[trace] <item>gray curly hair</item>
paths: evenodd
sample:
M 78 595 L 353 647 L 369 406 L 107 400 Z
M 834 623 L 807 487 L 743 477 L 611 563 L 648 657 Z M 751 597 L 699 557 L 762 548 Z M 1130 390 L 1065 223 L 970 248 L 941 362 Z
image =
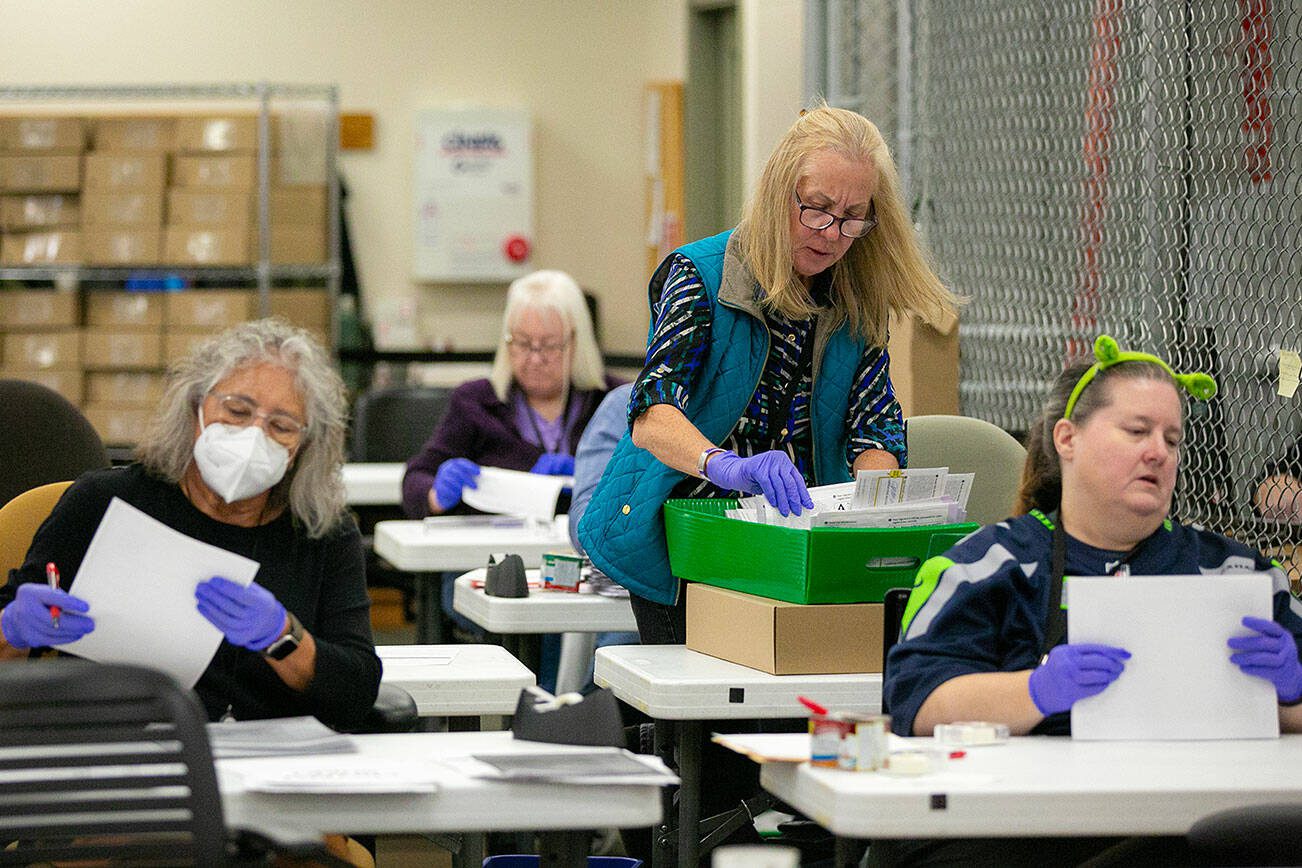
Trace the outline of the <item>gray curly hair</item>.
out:
M 241 323 L 200 344 L 189 355 L 169 369 L 167 386 L 156 415 L 136 449 L 135 456 L 150 472 L 179 484 L 192 458 L 199 404 L 212 388 L 237 369 L 262 363 L 278 364 L 293 373 L 306 407 L 307 424 L 296 460 L 283 479 L 270 490 L 270 503 L 287 505 L 295 519 L 304 526 L 310 538 L 323 537 L 339 526 L 347 515 L 341 472 L 347 421 L 347 402 L 344 384 L 321 345 L 311 334 L 280 319 L 272 318 Z

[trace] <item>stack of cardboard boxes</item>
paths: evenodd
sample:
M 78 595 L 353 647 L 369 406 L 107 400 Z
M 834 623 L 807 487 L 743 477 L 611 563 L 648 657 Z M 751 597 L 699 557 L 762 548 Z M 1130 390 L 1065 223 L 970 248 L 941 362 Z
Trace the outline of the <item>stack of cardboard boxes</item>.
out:
M 0 231 L 0 265 L 77 264 L 83 261 L 78 194 L 82 185 L 82 156 L 86 142 L 86 128 L 82 117 L 23 117 L 19 118 L 0 118 Z
M 78 265 L 105 266 L 248 266 L 259 258 L 258 212 L 257 116 L 246 114 L 222 116 L 80 117 L 0 117 L 0 264 L 11 266 Z M 269 258 L 273 264 L 320 264 L 327 259 L 328 195 L 318 164 L 310 173 L 287 171 L 279 153 L 273 149 L 268 197 L 270 225 Z M 281 183 L 297 174 L 313 176 L 317 183 Z M 276 142 L 277 118 L 272 117 L 272 143 Z

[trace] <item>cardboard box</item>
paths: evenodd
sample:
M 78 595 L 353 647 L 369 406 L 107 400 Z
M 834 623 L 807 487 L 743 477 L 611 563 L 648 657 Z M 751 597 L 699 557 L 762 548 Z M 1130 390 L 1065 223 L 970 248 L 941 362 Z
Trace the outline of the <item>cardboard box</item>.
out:
M 163 356 L 163 339 L 158 331 L 144 331 L 116 328 L 87 328 L 84 333 L 82 350 L 85 370 L 147 370 L 161 368 Z
M 773 674 L 835 674 L 882 671 L 883 606 L 879 603 L 799 605 L 695 583 L 687 583 L 686 645 L 690 649 Z
M 250 189 L 256 186 L 257 178 L 256 158 L 252 154 L 203 156 L 193 155 L 175 155 L 172 161 L 172 183 L 178 187 L 199 187 L 229 189 Z
M 11 333 L 3 335 L 3 352 L 0 359 L 6 369 L 37 371 L 54 370 L 81 370 L 81 331 L 74 329 L 47 332 Z
M 206 334 L 258 317 L 258 296 L 255 290 L 235 289 L 190 289 L 165 295 L 165 321 L 169 329 L 186 330 L 208 330 Z
M 83 399 L 83 373 L 79 370 L 54 370 L 36 371 L 6 368 L 0 368 L 0 378 L 24 380 L 38 383 L 58 393 L 74 405 L 81 406 Z
M 172 188 L 168 193 L 167 220 L 170 224 L 247 230 L 254 224 L 256 203 L 252 189 L 236 189 Z
M 248 265 L 251 261 L 250 241 L 248 233 L 242 230 L 234 230 L 181 226 L 168 226 L 165 231 L 163 262 L 167 264 L 218 265 Z
M 176 119 L 175 150 L 179 152 L 250 151 L 257 149 L 257 117 L 248 115 L 233 115 L 216 117 L 183 117 Z
M 79 264 L 82 260 L 82 240 L 80 231 L 70 230 L 16 234 L 6 234 L 0 241 L 0 265 Z
M 90 372 L 85 377 L 85 398 L 87 402 L 124 406 L 156 407 L 163 394 L 166 382 L 163 374 L 150 372 Z
M 94 145 L 97 150 L 106 151 L 166 152 L 172 149 L 174 143 L 176 119 L 169 117 L 122 117 L 118 118 L 99 118 L 94 123 Z
M 328 191 L 326 185 L 295 185 L 293 186 L 272 186 L 269 191 L 269 203 L 270 219 L 273 225 L 286 224 L 294 224 L 325 225 L 327 218 L 327 210 Z
M 93 152 L 86 155 L 86 189 L 91 190 L 111 191 L 130 190 L 159 190 L 167 184 L 167 159 L 165 154 L 121 152 Z
M 277 264 L 316 264 L 324 262 L 326 258 L 326 232 L 324 224 L 304 224 L 298 225 L 285 224 L 271 226 L 270 262 Z
M 0 327 L 5 331 L 21 331 L 67 329 L 76 327 L 80 321 L 80 297 L 77 292 L 50 290 L 0 290 Z
M 77 154 L 48 154 L 39 156 L 31 155 L 10 155 L 0 156 L 0 189 L 15 192 L 76 192 L 81 186 L 82 157 Z
M 189 356 L 192 350 L 199 344 L 213 337 L 215 332 L 209 330 L 170 330 L 164 334 L 163 356 L 165 364 L 170 365 Z
M 54 150 L 80 152 L 85 148 L 85 124 L 83 118 L 62 116 L 0 117 L 0 150 L 19 151 L 47 151 Z
M 81 196 L 81 203 L 84 225 L 96 226 L 161 227 L 163 220 L 163 188 L 153 188 L 140 190 L 121 190 L 112 192 L 88 191 Z
M 958 319 L 954 318 L 934 326 L 911 316 L 903 322 L 892 316 L 888 346 L 891 381 L 904 416 L 940 414 L 955 415 L 959 414 L 958 391 Z
M 90 422 L 106 445 L 133 445 L 152 421 L 154 414 L 154 408 L 135 405 L 121 405 L 87 402 L 83 408 L 83 413 Z
M 104 228 L 91 228 L 84 231 L 84 244 L 87 262 L 92 265 L 155 265 L 161 261 L 162 241 L 162 229 Z
M 80 209 L 78 197 L 70 194 L 31 194 L 0 197 L 0 227 L 6 231 L 39 229 L 57 227 L 76 227 L 80 222 Z
M 331 320 L 331 309 L 329 293 L 324 289 L 273 289 L 270 294 L 270 315 L 281 317 L 296 325 L 306 328 L 321 330 L 327 327 Z
M 96 290 L 86 292 L 86 326 L 117 328 L 122 327 L 160 331 L 164 320 L 165 297 L 163 293 Z

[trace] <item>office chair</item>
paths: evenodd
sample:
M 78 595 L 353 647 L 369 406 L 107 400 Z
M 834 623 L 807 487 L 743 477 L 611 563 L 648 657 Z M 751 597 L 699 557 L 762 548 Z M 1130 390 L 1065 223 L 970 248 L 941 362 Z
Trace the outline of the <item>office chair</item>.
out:
M 906 442 L 910 465 L 916 467 L 948 467 L 952 473 L 975 472 L 975 477 L 967 508 L 969 520 L 985 525 L 1000 521 L 1012 514 L 1026 453 L 1025 448 L 1001 428 L 983 420 L 961 416 L 925 415 L 906 419 Z
M 21 566 L 35 533 L 47 517 L 65 490 L 71 485 L 70 480 L 45 484 L 19 494 L 0 507 L 0 577 L 7 576 L 8 571 Z
M 0 667 L 0 777 L 6 781 L 0 795 L 0 864 L 58 863 L 100 859 L 106 864 L 214 865 L 261 864 L 271 850 L 331 866 L 349 865 L 329 853 L 315 833 L 275 842 L 265 836 L 226 829 L 203 710 L 194 698 L 167 675 L 141 667 L 61 659 L 33 661 Z
M 110 463 L 106 450 L 94 428 L 75 406 L 58 393 L 38 383 L 0 378 L 0 405 L 5 411 L 4 437 L 0 437 L 0 505 L 7 503 L 17 495 L 46 483 L 74 479 L 85 471 L 108 467 Z
M 358 396 L 354 409 L 350 460 L 356 462 L 404 462 L 416 455 L 442 419 L 452 390 L 444 387 L 408 386 L 372 388 Z
M 1201 864 L 1271 866 L 1302 864 L 1302 803 L 1272 803 L 1224 810 L 1205 816 L 1194 823 L 1186 835 L 1191 853 Z

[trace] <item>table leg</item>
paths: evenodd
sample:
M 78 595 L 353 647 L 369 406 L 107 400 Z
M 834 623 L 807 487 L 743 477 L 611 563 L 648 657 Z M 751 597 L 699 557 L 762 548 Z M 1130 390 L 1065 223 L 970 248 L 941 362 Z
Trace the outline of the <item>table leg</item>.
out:
M 413 575 L 416 588 L 417 644 L 443 644 L 440 611 L 439 593 L 442 573 L 417 573 Z
M 583 633 L 567 632 L 562 635 L 556 682 L 556 694 L 568 692 L 579 692 L 587 683 L 587 671 L 592 664 L 597 634 L 588 632 Z
M 671 868 L 674 862 L 674 843 L 671 836 L 675 814 L 674 801 L 674 789 L 670 787 L 662 787 L 662 818 L 660 824 L 652 828 L 652 868 Z M 654 754 L 665 762 L 671 768 L 677 768 L 673 757 L 674 729 L 674 722 L 658 720 L 653 723 L 653 736 Z
M 703 731 L 702 721 L 680 721 L 676 723 L 680 785 L 679 796 L 679 829 L 678 863 L 681 868 L 696 868 L 699 860 L 702 743 L 701 739 Z
M 587 863 L 587 857 L 591 847 L 591 832 L 587 830 L 542 831 L 538 834 L 540 862 L 541 868 L 583 868 Z

